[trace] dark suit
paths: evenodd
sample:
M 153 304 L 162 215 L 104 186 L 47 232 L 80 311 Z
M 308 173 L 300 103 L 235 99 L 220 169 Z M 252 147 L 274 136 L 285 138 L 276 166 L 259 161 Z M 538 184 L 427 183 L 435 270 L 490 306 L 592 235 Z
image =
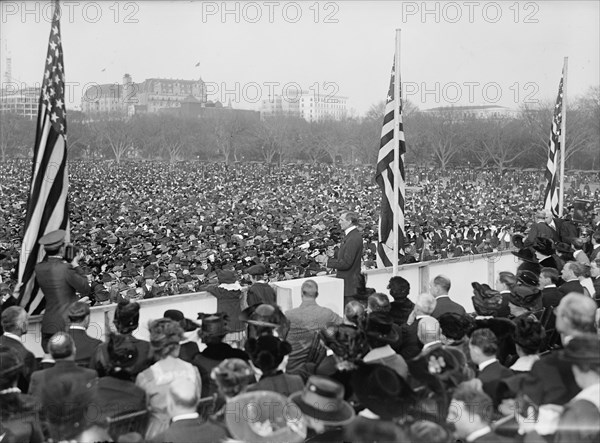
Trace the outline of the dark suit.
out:
M 195 355 L 199 353 L 199 349 L 197 343 L 192 341 L 188 341 L 180 345 L 180 350 L 178 358 L 179 358 L 187 362 L 191 363 Z
M 414 308 L 414 303 L 407 298 L 395 301 L 390 304 L 390 315 L 394 323 L 400 326 L 406 324 L 407 320 Z
M 143 299 L 148 299 L 160 296 L 162 292 L 161 288 L 157 286 L 152 286 L 150 290 L 149 291 L 147 287 L 145 284 L 142 286 L 143 290 Z
M 206 349 L 195 356 L 191 363 L 198 368 L 202 382 L 202 398 L 211 395 L 217 392 L 218 388 L 215 382 L 210 376 L 211 370 L 224 360 L 231 358 L 239 358 L 245 361 L 249 361 L 249 357 L 247 353 L 240 349 L 236 349 L 225 343 L 207 344 Z
M 558 289 L 563 296 L 566 295 L 571 292 L 575 292 L 577 293 L 584 294 L 584 289 L 582 285 L 580 284 L 579 280 L 571 280 L 560 285 Z
M 549 307 L 553 307 L 557 306 L 564 295 L 557 287 L 547 287 L 542 290 L 542 302 L 544 308 Z
M 415 319 L 411 325 L 404 324 L 401 328 L 402 328 L 402 340 L 400 344 L 400 350 L 399 354 L 407 361 L 417 356 L 421 352 L 423 345 L 418 338 L 417 331 L 418 333 L 418 325 L 421 319 Z
M 158 442 L 189 443 L 187 442 L 208 443 L 218 442 L 224 440 L 228 437 L 227 433 L 223 427 L 219 426 L 211 421 L 204 422 L 199 418 L 189 419 L 178 420 L 174 422 L 163 432 L 154 437 L 152 441 Z
M 524 246 L 527 247 L 532 246 L 535 242 L 536 238 L 540 237 L 547 238 L 552 240 L 556 243 L 560 242 L 560 238 L 558 232 L 547 224 L 548 223 L 542 221 L 537 223 L 533 224 L 524 242 Z M 559 230 L 560 222 L 555 219 L 555 224 Z
M 276 305 L 276 292 L 269 284 L 261 282 L 257 282 L 252 285 L 248 290 L 247 297 L 247 305 L 252 306 L 256 304 L 260 304 L 264 303 L 274 305 Z
M 447 296 L 440 296 L 436 298 L 436 306 L 431 316 L 437 319 L 443 314 L 448 312 L 455 313 L 462 315 L 466 315 L 465 308 L 453 301 Z
M 76 349 L 76 356 L 75 360 L 78 365 L 84 367 L 88 368 L 91 359 L 95 352 L 97 347 L 102 344 L 102 341 L 91 337 L 82 329 L 77 329 L 70 327 L 68 331 L 74 341 Z
M 17 384 L 17 387 L 24 393 L 28 391 L 31 375 L 36 368 L 35 356 L 29 351 L 25 347 L 21 342 L 11 337 L 7 337 L 5 334 L 0 337 L 0 346 L 5 346 L 14 350 L 23 362 L 23 367 L 21 368 Z
M 581 390 L 576 383 L 571 369 L 572 363 L 560 358 L 560 353 L 556 351 L 552 351 L 542 357 L 539 361 L 535 362 L 523 385 L 523 393 L 528 395 L 533 402 L 538 405 L 551 404 L 565 405 Z
M 70 305 L 78 300 L 77 291 L 83 296 L 90 295 L 91 289 L 80 267 L 75 268 L 70 264 L 59 258 L 48 258 L 35 266 L 36 279 L 45 297 L 46 305 L 42 321 L 42 334 L 46 334 L 48 338 L 56 332 L 65 330 L 66 322 L 66 312 Z
M 80 367 L 73 361 L 60 360 L 51 368 L 34 372 L 31 377 L 29 393 L 41 401 L 41 405 L 43 409 L 57 405 L 62 405 L 64 402 L 62 398 L 57 398 L 56 395 L 51 398 L 46 394 L 48 388 L 52 387 L 52 392 L 56 392 L 55 386 L 59 385 L 63 386 L 62 392 L 69 396 L 73 393 L 85 389 L 86 385 L 93 382 L 97 379 L 97 371 Z
M 356 293 L 356 289 L 359 285 L 359 279 L 361 271 L 361 262 L 363 251 L 363 241 L 361 233 L 354 227 L 342 240 L 337 254 L 334 258 L 330 258 L 327 263 L 327 268 L 332 268 L 337 270 L 336 277 L 344 280 L 344 297 L 350 297 Z
M 481 380 L 483 387 L 483 391 L 493 399 L 496 404 L 496 394 L 498 383 L 503 379 L 510 377 L 514 375 L 510 369 L 503 366 L 497 361 L 494 362 L 485 367 L 478 375 L 477 378 Z
M 131 381 L 124 380 L 110 376 L 106 376 L 99 379 L 97 386 L 97 408 L 102 417 L 111 417 L 137 411 L 146 409 L 146 394 L 144 390 L 137 386 Z

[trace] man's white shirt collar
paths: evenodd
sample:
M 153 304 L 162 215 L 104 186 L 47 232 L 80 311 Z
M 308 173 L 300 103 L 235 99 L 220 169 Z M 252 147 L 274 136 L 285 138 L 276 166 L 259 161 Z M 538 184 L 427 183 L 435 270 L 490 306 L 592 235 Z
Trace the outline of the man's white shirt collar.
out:
M 483 371 L 483 369 L 497 361 L 499 361 L 495 358 L 493 358 L 491 359 L 486 361 L 479 364 L 478 366 L 480 371 Z
M 11 338 L 20 342 L 21 342 L 21 337 L 18 336 L 18 335 L 8 332 L 5 331 L 4 334 L 7 337 Z

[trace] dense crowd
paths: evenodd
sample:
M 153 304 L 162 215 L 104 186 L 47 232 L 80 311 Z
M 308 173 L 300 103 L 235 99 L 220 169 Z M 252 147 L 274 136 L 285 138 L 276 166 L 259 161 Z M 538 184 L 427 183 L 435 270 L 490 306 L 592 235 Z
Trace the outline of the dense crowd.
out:
M 257 301 L 231 320 L 224 312 L 198 313 L 197 319 L 186 318 L 180 310 L 168 309 L 161 318 L 149 321 L 150 342 L 136 338 L 141 306 L 135 301 L 121 300 L 116 308 L 110 332 L 103 342 L 89 335 L 90 307 L 79 300 L 68 306 L 66 328 L 50 337 L 46 358 L 37 361 L 20 340 L 27 330 L 28 315 L 23 308 L 14 305 L 2 311 L 0 345 L 0 424 L 4 442 L 102 441 L 295 443 L 308 442 L 506 443 L 513 442 L 597 442 L 600 437 L 600 338 L 597 331 L 600 314 L 600 236 L 597 232 L 590 266 L 574 260 L 562 264 L 562 270 L 546 265 L 537 273 L 526 269 L 535 259 L 523 259 L 515 271 L 504 270 L 498 274 L 495 288 L 473 281 L 473 314 L 451 300 L 451 278 L 441 275 L 432 279 L 427 293 L 415 294 L 406 280 L 397 275 L 388 282 L 389 295 L 362 287 L 345 307 L 343 318 L 319 303 L 319 285 L 313 280 L 303 281 L 301 305 L 283 313 L 277 305 Z M 229 278 L 234 274 L 220 274 L 222 291 L 242 295 Z M 242 337 L 233 347 L 227 342 L 232 330 L 241 330 Z M 539 255 L 547 242 L 539 236 L 532 249 Z
M 153 296 L 193 292 L 205 283 L 216 282 L 216 271 L 222 269 L 242 270 L 254 264 L 265 263 L 270 281 L 317 275 L 329 271 L 321 267 L 319 255 L 332 254 L 341 236 L 336 216 L 343 210 L 352 210 L 360 214 L 362 235 L 365 242 L 363 265 L 367 268 L 375 267 L 375 243 L 377 239 L 380 192 L 374 181 L 374 168 L 365 166 L 347 167 L 320 164 L 287 165 L 279 169 L 256 163 L 245 164 L 128 162 L 119 166 L 111 162 L 69 164 L 71 242 L 84 253 L 80 263 L 91 282 L 98 283 L 97 302 L 117 301 L 115 292 L 129 299 L 143 298 L 144 271 L 152 274 Z M 514 232 L 525 232 L 539 206 L 543 180 L 539 171 L 506 170 L 502 173 L 494 170 L 480 171 L 465 169 L 446 171 L 416 167 L 407 172 L 405 263 L 506 249 Z M 10 292 L 14 287 L 26 210 L 30 165 L 27 161 L 11 161 L 0 165 L 0 248 L 2 292 Z M 598 201 L 600 174 L 574 173 L 567 187 L 567 205 L 576 197 Z
M 350 209 L 360 214 L 366 262 L 372 261 L 379 196 L 369 168 L 295 165 L 269 171 L 261 164 L 225 165 L 136 163 L 121 167 L 104 164 L 75 164 L 71 171 L 71 238 L 78 251 L 71 266 L 63 261 L 65 231 L 50 232 L 40 240 L 49 257 L 36 267 L 39 285 L 62 306 L 57 312 L 46 310 L 42 323 L 43 359 L 36 359 L 21 339 L 28 331 L 28 313 L 21 307 L 2 304 L 0 345 L 0 431 L 3 441 L 310 442 L 596 442 L 600 437 L 600 212 L 586 224 L 553 217 L 548 211 L 539 211 L 540 183 L 536 173 L 414 170 L 409 185 L 405 257 L 423 260 L 509 248 L 520 260 L 516 269 L 501 269 L 493 286 L 472 281 L 474 313 L 451 300 L 452 275 L 432 278 L 427 292 L 418 294 L 402 276 L 391 277 L 386 295 L 367 288 L 364 281 L 346 297 L 343 317 L 319 304 L 319 286 L 313 279 L 302 282 L 300 305 L 282 313 L 269 280 L 328 272 L 319 265 L 337 246 Z M 25 173 L 17 163 L 9 165 L 3 178 L 3 237 L 3 292 L 11 292 L 25 206 Z M 217 298 L 217 311 L 193 315 L 170 309 L 148 324 L 149 342 L 135 337 L 142 308 L 136 299 L 204 289 Z M 89 299 L 98 303 L 117 302 L 107 337 L 91 337 Z M 597 201 L 600 190 L 586 175 L 576 175 L 569 188 L 569 198 L 582 197 Z M 54 278 L 66 272 L 60 287 Z M 345 229 L 345 242 L 353 231 Z

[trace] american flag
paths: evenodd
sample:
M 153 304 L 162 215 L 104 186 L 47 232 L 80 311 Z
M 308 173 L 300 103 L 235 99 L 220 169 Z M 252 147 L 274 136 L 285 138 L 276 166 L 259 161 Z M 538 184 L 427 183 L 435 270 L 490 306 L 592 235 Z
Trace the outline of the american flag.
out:
M 557 169 L 559 156 L 561 148 L 565 148 L 560 146 L 561 127 L 563 115 L 562 116 L 563 93 L 564 67 L 559 84 L 558 94 L 553 114 L 550 138 L 548 146 L 548 157 L 545 175 L 547 183 L 544 195 L 544 209 L 551 210 L 555 217 L 559 217 L 559 203 L 560 199 L 558 187 L 558 178 Z
M 67 193 L 68 189 L 66 118 L 64 98 L 64 73 L 63 54 L 60 33 L 60 8 L 57 0 L 54 10 L 39 104 L 30 187 L 22 248 L 18 269 L 18 284 L 17 289 L 18 303 L 31 314 L 40 314 L 45 305 L 44 297 L 35 279 L 34 267 L 43 257 L 43 250 L 37 242 L 43 235 L 58 229 L 66 229 L 68 241 L 69 226 Z
M 381 208 L 379 224 L 379 240 L 377 251 L 378 266 L 392 266 L 394 262 L 394 235 L 398 236 L 399 251 L 403 250 L 404 238 L 405 175 L 404 162 L 404 155 L 406 151 L 402 119 L 402 99 L 400 90 L 400 103 L 395 103 L 394 93 L 395 63 L 392 68 L 391 77 L 386 103 L 385 113 L 382 128 L 376 175 L 376 181 L 380 188 L 382 193 Z M 399 114 L 399 125 L 398 129 L 399 141 L 399 159 L 396 172 L 394 169 L 394 112 Z M 399 184 L 398 201 L 394 202 L 394 174 L 398 174 Z M 394 212 L 398 213 L 398 226 L 394 230 Z

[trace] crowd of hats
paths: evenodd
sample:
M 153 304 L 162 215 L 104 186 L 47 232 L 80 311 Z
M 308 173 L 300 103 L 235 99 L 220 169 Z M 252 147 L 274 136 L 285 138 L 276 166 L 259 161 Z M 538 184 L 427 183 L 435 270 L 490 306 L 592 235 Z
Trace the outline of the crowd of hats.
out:
M 167 294 L 191 292 L 215 277 L 218 269 L 242 270 L 262 262 L 272 280 L 311 276 L 324 271 L 314 258 L 337 245 L 341 234 L 337 220 L 340 211 L 353 210 L 360 214 L 362 232 L 366 242 L 364 262 L 368 268 L 374 265 L 380 192 L 372 179 L 375 170 L 369 166 L 343 167 L 328 165 L 290 165 L 270 170 L 262 164 L 240 164 L 234 165 L 191 163 L 174 165 L 158 162 L 129 162 L 117 167 L 113 162 L 80 163 L 70 163 L 70 206 L 71 240 L 86 253 L 81 266 L 99 282 L 118 281 L 120 291 L 128 291 L 128 298 L 134 298 L 149 266 L 153 264 L 152 276 Z M 443 171 L 431 169 L 416 169 L 407 176 L 408 185 L 419 186 L 421 190 L 408 192 L 406 200 L 406 229 L 408 252 L 418 260 L 452 255 L 459 245 L 468 253 L 489 251 L 501 246 L 503 233 L 524 230 L 538 204 L 541 190 L 540 174 L 519 171 L 475 172 L 471 170 Z M 10 291 L 15 282 L 15 267 L 18 261 L 26 211 L 30 162 L 13 160 L 0 165 L 1 186 L 0 201 L 0 261 L 4 292 Z M 575 182 L 568 190 L 567 198 L 586 196 L 584 182 L 600 178 L 573 174 Z M 428 255 L 421 254 L 419 235 L 427 241 Z M 595 198 L 600 197 L 599 191 L 594 189 Z

